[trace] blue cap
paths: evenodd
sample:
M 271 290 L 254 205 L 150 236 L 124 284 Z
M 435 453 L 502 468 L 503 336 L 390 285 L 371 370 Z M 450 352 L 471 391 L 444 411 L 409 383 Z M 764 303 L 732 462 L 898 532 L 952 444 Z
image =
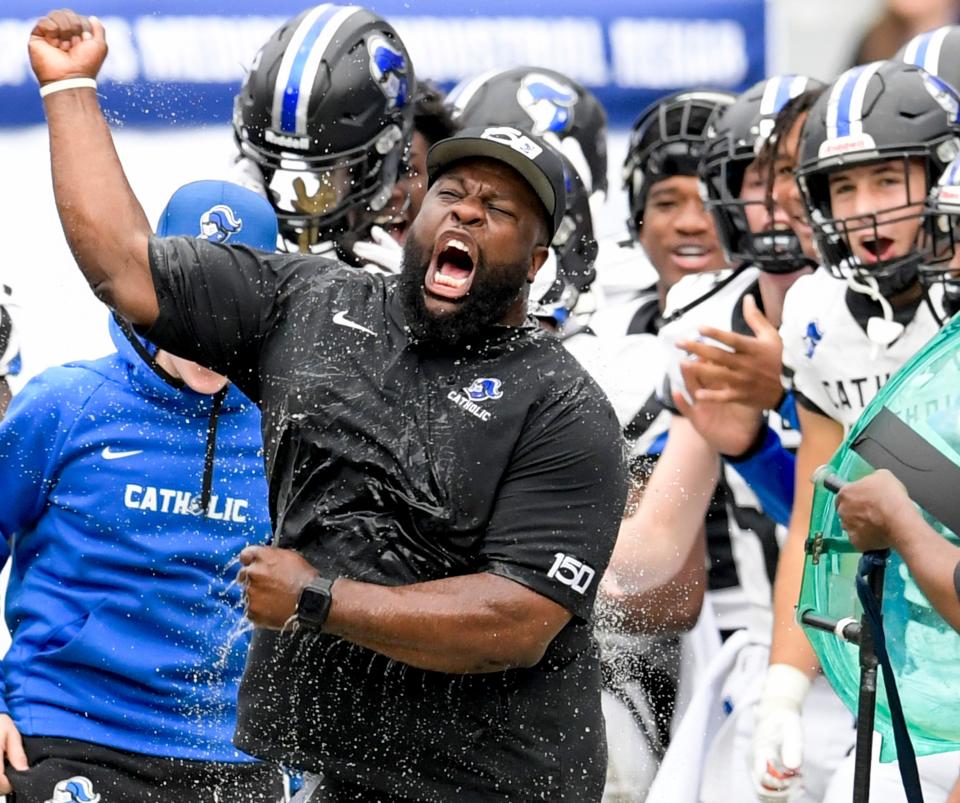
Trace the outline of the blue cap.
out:
M 186 184 L 172 195 L 160 217 L 156 231 L 158 236 L 190 236 L 218 243 L 246 245 L 257 249 L 271 252 L 276 249 L 278 230 L 276 214 L 267 200 L 255 192 L 230 182 L 214 180 L 205 180 Z

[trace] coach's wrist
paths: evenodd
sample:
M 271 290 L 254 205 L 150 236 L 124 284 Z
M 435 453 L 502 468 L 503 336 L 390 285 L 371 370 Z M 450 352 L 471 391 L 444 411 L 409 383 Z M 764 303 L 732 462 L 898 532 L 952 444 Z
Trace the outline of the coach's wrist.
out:
M 296 620 L 299 627 L 303 629 L 318 632 L 322 630 L 328 618 L 332 604 L 332 587 L 335 580 L 318 575 L 308 582 L 301 591 L 298 599 L 296 611 Z

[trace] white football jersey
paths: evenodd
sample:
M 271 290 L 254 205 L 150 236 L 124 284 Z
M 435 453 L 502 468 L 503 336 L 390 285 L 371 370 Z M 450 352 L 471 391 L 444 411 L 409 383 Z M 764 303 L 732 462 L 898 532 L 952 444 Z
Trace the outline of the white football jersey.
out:
M 618 302 L 605 304 L 595 311 L 576 333 L 564 338 L 564 344 L 604 390 L 614 408 L 629 444 L 631 458 L 647 454 L 653 444 L 668 428 L 670 412 L 659 403 L 657 392 L 666 366 L 656 333 L 659 322 L 659 294 L 654 282 L 646 287 L 629 295 L 623 294 Z
M 687 353 L 677 348 L 677 343 L 681 341 L 705 341 L 699 332 L 700 327 L 709 326 L 726 330 L 734 330 L 733 319 L 734 311 L 746 293 L 756 284 L 759 274 L 758 268 L 748 267 L 735 274 L 732 270 L 701 273 L 685 276 L 671 288 L 667 296 L 664 315 L 665 321 L 659 334 L 667 367 L 661 392 L 665 403 L 672 405 L 671 390 L 680 390 L 687 396 L 679 364 L 689 357 Z
M 938 332 L 939 325 L 923 300 L 899 337 L 888 346 L 879 345 L 871 340 L 848 306 L 846 281 L 834 277 L 823 267 L 812 274 L 802 277 L 789 289 L 784 303 L 781 330 L 785 380 L 802 404 L 842 424 L 847 432 L 890 377 Z
M 630 301 L 636 294 L 653 285 L 658 281 L 658 275 L 642 247 L 624 232 L 618 237 L 605 237 L 598 240 L 598 254 L 595 262 L 596 278 L 591 288 L 598 298 L 598 309 L 608 304 L 614 305 Z

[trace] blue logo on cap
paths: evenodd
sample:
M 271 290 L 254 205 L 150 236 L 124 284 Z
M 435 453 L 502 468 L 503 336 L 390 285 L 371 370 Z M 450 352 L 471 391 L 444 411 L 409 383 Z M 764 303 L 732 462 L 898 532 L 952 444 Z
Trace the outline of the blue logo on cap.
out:
M 243 220 L 238 218 L 232 208 L 224 204 L 219 204 L 211 208 L 202 214 L 200 220 L 200 233 L 196 238 L 216 243 L 225 243 L 235 234 L 241 231 L 243 227 Z

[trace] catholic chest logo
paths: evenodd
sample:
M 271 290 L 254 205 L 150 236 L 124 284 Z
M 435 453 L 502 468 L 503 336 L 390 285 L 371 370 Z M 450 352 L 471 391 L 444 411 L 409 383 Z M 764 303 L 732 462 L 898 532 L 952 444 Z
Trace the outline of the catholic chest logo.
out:
M 503 395 L 501 379 L 486 377 L 481 377 L 474 380 L 470 385 L 466 386 L 459 391 L 454 390 L 449 393 L 447 398 L 463 410 L 486 422 L 492 417 L 492 412 L 483 405 L 484 402 L 499 400 Z

